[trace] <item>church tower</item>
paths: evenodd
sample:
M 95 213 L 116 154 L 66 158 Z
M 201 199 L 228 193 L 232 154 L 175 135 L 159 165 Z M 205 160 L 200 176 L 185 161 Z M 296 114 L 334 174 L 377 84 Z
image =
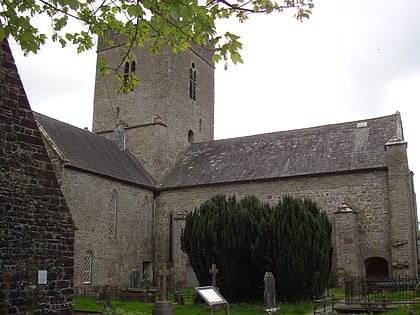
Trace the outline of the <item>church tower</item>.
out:
M 95 85 L 93 121 L 93 131 L 106 137 L 115 140 L 122 149 L 128 149 L 138 160 L 158 183 L 190 143 L 214 140 L 214 67 L 211 49 L 194 46 L 184 52 L 177 54 L 173 54 L 170 47 L 163 47 L 161 53 L 151 56 L 147 48 L 135 47 L 133 51 L 134 59 L 128 59 L 126 55 L 127 49 L 120 45 L 123 41 L 114 35 L 115 46 L 111 47 L 105 46 L 101 40 L 98 46 L 98 59 L 103 58 L 107 60 L 112 68 L 119 68 L 122 76 L 129 76 L 131 72 L 135 72 L 139 80 L 139 84 L 129 93 L 115 93 L 119 83 L 114 76 L 102 74 L 97 70 Z

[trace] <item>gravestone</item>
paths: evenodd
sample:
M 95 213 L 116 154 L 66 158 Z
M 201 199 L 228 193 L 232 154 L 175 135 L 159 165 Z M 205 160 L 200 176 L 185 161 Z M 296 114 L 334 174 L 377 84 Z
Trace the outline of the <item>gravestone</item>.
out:
M 133 270 L 130 275 L 130 288 L 140 288 L 140 274 L 138 270 Z
M 148 290 L 150 287 L 150 282 L 149 277 L 147 271 L 144 271 L 142 275 L 141 284 L 141 288 L 144 289 Z
M 212 264 L 211 266 L 211 270 L 210 268 L 209 270 L 210 275 L 211 273 L 212 283 L 211 285 L 214 287 L 218 287 L 216 285 L 216 278 L 218 271 L 217 267 L 216 269 L 216 264 Z
M 152 315 L 173 315 L 174 312 L 172 303 L 171 302 L 167 300 L 167 278 L 169 274 L 168 270 L 166 268 L 166 264 L 162 264 L 162 266 L 161 270 L 159 270 L 158 274 L 161 279 L 161 300 L 155 302 L 155 305 L 152 311 Z
M 182 292 L 182 291 L 184 287 L 183 281 L 178 281 L 176 284 L 176 290 L 174 293 L 174 302 L 178 304 L 184 305 L 185 304 L 185 300 L 183 295 Z
M 271 314 L 279 310 L 276 306 L 276 299 L 275 284 L 275 280 L 273 275 L 272 272 L 266 272 L 264 278 L 265 288 L 264 292 L 265 308 L 265 312 L 269 314 Z

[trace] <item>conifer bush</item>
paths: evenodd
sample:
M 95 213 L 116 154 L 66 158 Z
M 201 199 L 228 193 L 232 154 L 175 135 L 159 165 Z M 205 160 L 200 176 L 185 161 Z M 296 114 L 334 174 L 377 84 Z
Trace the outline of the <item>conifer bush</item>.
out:
M 314 295 L 319 295 L 326 287 L 331 265 L 331 226 L 325 213 L 321 211 L 313 201 L 306 199 L 297 199 L 289 196 L 283 197 L 277 205 L 271 206 L 258 200 L 255 196 L 248 196 L 237 202 L 235 196 L 218 195 L 205 202 L 193 211 L 187 214 L 185 227 L 181 239 L 182 248 L 186 253 L 201 285 L 211 285 L 210 267 L 214 262 L 219 270 L 217 277 L 217 284 L 224 296 L 232 302 L 262 300 L 264 286 L 263 279 L 265 271 L 272 271 L 276 280 L 277 299 L 288 301 L 310 300 Z

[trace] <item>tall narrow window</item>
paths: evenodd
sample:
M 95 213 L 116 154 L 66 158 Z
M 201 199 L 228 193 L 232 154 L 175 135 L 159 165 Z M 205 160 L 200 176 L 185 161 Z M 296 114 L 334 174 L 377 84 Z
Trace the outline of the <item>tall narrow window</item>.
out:
M 195 68 L 195 64 L 193 63 L 192 62 L 190 69 L 190 81 L 189 92 L 189 96 L 192 100 L 196 100 L 196 96 L 197 78 L 197 72 Z
M 148 216 L 148 212 L 149 204 L 147 196 L 145 196 L 143 202 L 143 218 L 141 234 L 141 235 L 144 241 L 145 240 L 147 239 Z
M 116 227 L 117 207 L 117 193 L 115 189 L 112 192 L 110 201 L 109 206 L 109 234 L 110 238 L 115 238 L 116 234 Z
M 124 82 L 127 82 L 128 78 L 129 80 L 130 72 L 130 66 L 129 62 L 125 62 L 124 67 Z
M 169 221 L 169 236 L 168 253 L 169 263 L 172 263 L 173 261 L 174 254 L 173 245 L 173 232 L 174 234 L 173 227 L 173 214 L 170 214 Z
M 130 62 L 128 61 L 127 60 L 124 64 L 124 75 L 123 73 L 124 84 L 127 82 L 130 77 L 136 70 L 136 63 L 134 60 Z
M 91 284 L 92 282 L 92 253 L 91 251 L 87 251 L 84 256 L 84 260 L 83 279 L 83 283 L 86 284 Z

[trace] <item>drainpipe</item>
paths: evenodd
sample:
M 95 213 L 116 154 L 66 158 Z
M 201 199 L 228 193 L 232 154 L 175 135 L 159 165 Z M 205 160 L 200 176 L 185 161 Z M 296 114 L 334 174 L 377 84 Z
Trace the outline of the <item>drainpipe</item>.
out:
M 156 199 L 159 195 L 159 191 L 156 189 L 153 193 L 152 215 L 152 261 L 153 277 L 153 281 L 154 283 L 156 278 L 155 275 L 157 269 L 156 265 L 157 261 L 156 244 Z

